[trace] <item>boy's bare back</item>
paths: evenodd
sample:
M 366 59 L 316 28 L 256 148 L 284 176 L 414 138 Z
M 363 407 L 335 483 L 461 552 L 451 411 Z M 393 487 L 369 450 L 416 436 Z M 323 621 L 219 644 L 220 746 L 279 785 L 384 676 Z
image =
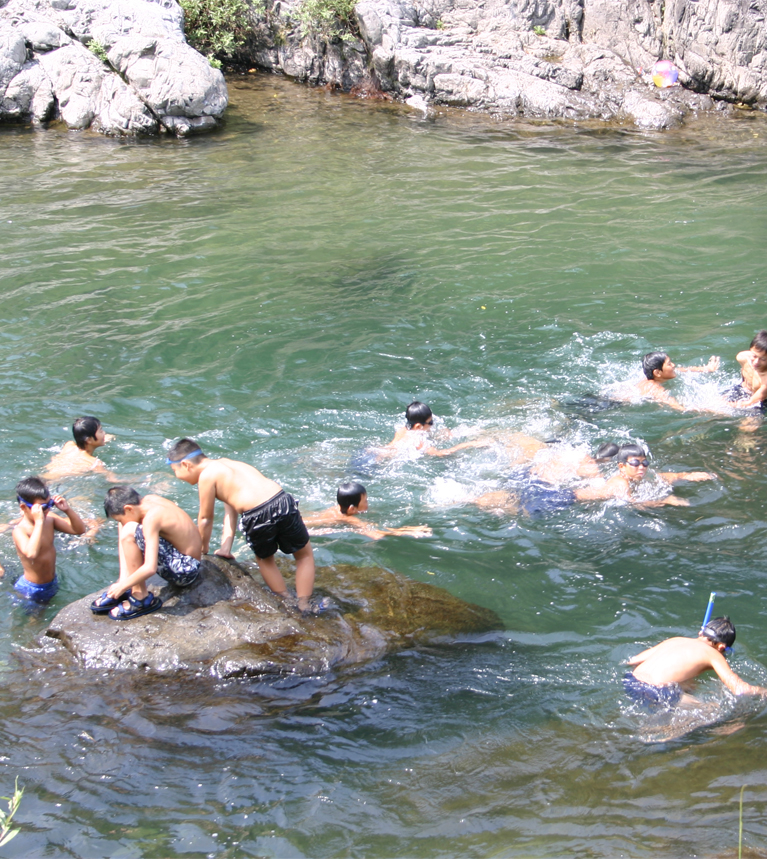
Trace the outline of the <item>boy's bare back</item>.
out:
M 41 474 L 44 480 L 56 480 L 67 476 L 90 473 L 90 472 L 105 473 L 107 469 L 103 462 L 98 458 L 77 447 L 74 442 L 68 441 L 60 452 L 54 456 Z
M 156 532 L 182 553 L 199 559 L 201 550 L 201 544 L 199 532 L 196 525 L 188 514 L 172 501 L 161 496 L 150 494 L 142 498 L 141 507 L 147 511 L 142 521 L 142 526 L 145 536 L 152 532 Z
M 641 681 L 657 686 L 673 683 L 683 683 L 696 677 L 705 671 L 713 668 L 713 661 L 717 656 L 724 662 L 724 657 L 703 640 L 684 637 L 675 637 L 666 640 L 630 659 L 628 664 L 638 666 L 633 673 Z
M 215 498 L 230 506 L 239 514 L 261 505 L 279 493 L 283 489 L 278 483 L 266 477 L 254 467 L 244 462 L 223 458 L 213 460 L 207 459 L 199 479 L 199 487 L 201 495 L 206 491 L 214 490 Z

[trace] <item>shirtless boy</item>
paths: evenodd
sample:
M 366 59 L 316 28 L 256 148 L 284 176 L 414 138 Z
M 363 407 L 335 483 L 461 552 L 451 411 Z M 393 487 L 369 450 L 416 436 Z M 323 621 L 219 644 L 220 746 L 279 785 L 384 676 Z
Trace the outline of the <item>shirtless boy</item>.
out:
M 313 612 L 311 599 L 315 575 L 314 555 L 308 532 L 299 512 L 297 502 L 276 483 L 248 464 L 225 458 L 213 460 L 206 457 L 197 442 L 184 437 L 171 448 L 166 461 L 178 479 L 198 487 L 199 501 L 198 527 L 202 543 L 202 552 L 207 554 L 212 533 L 215 500 L 222 501 L 225 509 L 221 545 L 215 555 L 233 559 L 231 552 L 238 514 L 240 518 L 240 528 L 254 552 L 259 569 L 268 587 L 282 598 L 288 598 L 287 586 L 274 558 L 278 548 L 286 554 L 292 554 L 296 562 L 296 590 L 299 610 L 303 613 Z
M 736 358 L 741 368 L 741 383 L 725 391 L 723 395 L 730 405 L 736 408 L 743 408 L 760 407 L 764 411 L 767 398 L 767 330 L 761 330 L 755 336 L 750 345 L 749 350 L 738 353 Z
M 445 457 L 464 449 L 487 446 L 490 442 L 482 440 L 474 440 L 460 443 L 450 448 L 438 449 L 430 442 L 429 435 L 433 429 L 434 417 L 429 405 L 414 400 L 406 409 L 406 426 L 399 429 L 391 442 L 378 451 L 379 456 L 393 456 L 398 452 L 408 448 L 430 456 Z
M 623 679 L 623 684 L 627 694 L 635 701 L 651 706 L 699 705 L 701 702 L 689 693 L 691 682 L 705 671 L 714 670 L 725 686 L 735 695 L 758 695 L 767 696 L 767 688 L 750 685 L 741 679 L 728 665 L 724 653 L 734 643 L 736 636 L 735 628 L 728 617 L 718 617 L 708 622 L 701 630 L 697 638 L 673 637 L 627 660 L 627 665 L 638 666 L 632 671 L 627 672 Z
M 691 367 L 681 367 L 676 365 L 665 352 L 656 351 L 645 355 L 642 362 L 642 368 L 646 378 L 637 383 L 636 389 L 643 398 L 653 399 L 678 411 L 684 411 L 684 407 L 664 389 L 664 383 L 676 377 L 678 373 L 714 373 L 719 367 L 721 359 L 717 356 L 712 356 L 706 365 Z
M 56 531 L 76 535 L 85 534 L 86 525 L 60 494 L 51 498 L 48 487 L 39 477 L 33 476 L 24 479 L 17 484 L 16 493 L 22 515 L 13 532 L 14 544 L 22 566 L 23 574 L 14 584 L 14 588 L 25 597 L 36 602 L 48 602 L 58 590 L 58 581 L 56 575 L 56 553 L 54 537 Z M 67 519 L 49 512 L 53 506 L 65 514 Z
M 666 498 L 655 500 L 641 500 L 634 495 L 647 473 L 649 465 L 648 454 L 641 445 L 627 444 L 619 448 L 615 445 L 603 445 L 597 453 L 597 458 L 601 460 L 612 458 L 607 452 L 611 447 L 618 462 L 618 474 L 602 483 L 595 483 L 568 488 L 534 485 L 531 493 L 519 493 L 503 490 L 486 493 L 475 500 L 479 506 L 516 514 L 520 507 L 528 512 L 548 512 L 564 509 L 576 502 L 583 502 L 616 499 L 651 507 L 667 505 L 689 506 L 689 502 L 670 493 Z M 668 484 L 684 481 L 700 481 L 716 479 L 716 475 L 708 472 L 658 472 L 658 476 Z
M 416 537 L 432 536 L 432 529 L 426 526 L 406 526 L 398 528 L 377 528 L 370 523 L 364 521 L 357 515 L 368 511 L 368 498 L 366 488 L 360 483 L 351 481 L 339 485 L 337 492 L 337 505 L 325 511 L 305 516 L 304 523 L 316 533 L 320 533 L 337 530 L 337 526 L 346 526 L 362 533 L 374 540 L 378 540 L 388 535 L 406 535 Z
M 75 420 L 72 428 L 74 440 L 67 442 L 59 453 L 54 456 L 44 470 L 43 475 L 47 480 L 56 480 L 66 476 L 93 472 L 102 473 L 113 479 L 113 476 L 94 452 L 114 437 L 105 433 L 100 421 L 92 416 L 83 416 Z
M 156 572 L 168 582 L 186 588 L 197 579 L 201 565 L 201 541 L 199 531 L 188 514 L 171 501 L 160 496 L 150 494 L 143 497 L 132 487 L 123 485 L 111 488 L 104 501 L 105 516 L 118 522 L 119 579 L 91 604 L 91 610 L 97 614 L 107 613 L 114 620 L 128 620 L 159 610 L 163 601 L 149 592 L 146 581 Z

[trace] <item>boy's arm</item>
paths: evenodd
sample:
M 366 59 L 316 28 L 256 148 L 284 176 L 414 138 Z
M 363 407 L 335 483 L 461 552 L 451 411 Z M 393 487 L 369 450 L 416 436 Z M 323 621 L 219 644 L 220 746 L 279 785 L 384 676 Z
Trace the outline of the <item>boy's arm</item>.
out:
M 15 528 L 13 532 L 14 543 L 20 556 L 33 560 L 37 558 L 40 552 L 43 540 L 45 518 L 45 513 L 40 504 L 34 504 L 30 511 L 34 521 L 32 532 L 28 535 L 19 527 Z
M 66 533 L 76 535 L 80 535 L 86 533 L 87 527 L 80 517 L 69 505 L 65 498 L 59 494 L 53 497 L 55 507 L 67 515 L 67 519 L 57 516 L 52 516 L 53 525 L 54 529 Z
M 741 408 L 749 408 L 761 404 L 767 397 L 767 384 L 761 384 L 748 400 L 739 400 L 729 403 L 730 407 Z
M 767 689 L 763 687 L 749 684 L 742 680 L 729 666 L 724 656 L 720 653 L 712 652 L 711 667 L 717 674 L 725 686 L 735 695 L 762 695 L 767 696 Z
M 223 523 L 221 544 L 220 547 L 214 554 L 218 556 L 231 559 L 234 558 L 231 551 L 236 530 L 237 520 L 237 514 L 235 509 L 230 505 L 224 502 L 224 506 L 225 510 Z
M 630 500 L 630 493 L 626 482 L 621 476 L 615 476 L 601 485 L 574 488 L 574 493 L 578 501 L 607 500 L 613 498 L 618 498 L 624 500 Z
M 716 473 L 702 472 L 658 472 L 658 476 L 670 484 L 683 480 L 687 481 L 696 482 L 718 479 Z
M 626 660 L 625 664 L 630 665 L 636 665 L 640 664 L 648 659 L 652 655 L 655 650 L 657 646 L 649 648 L 630 658 Z
M 142 523 L 145 543 L 144 556 L 144 561 L 130 576 L 123 578 L 109 586 L 107 592 L 110 597 L 117 598 L 134 585 L 138 584 L 146 580 L 156 572 L 158 564 L 159 542 L 159 523 L 154 523 L 148 515 Z M 120 539 L 125 547 L 135 543 L 134 531 L 127 533 L 121 533 Z
M 215 502 L 216 498 L 216 487 L 215 478 L 211 475 L 205 475 L 203 470 L 198 483 L 199 505 L 197 524 L 202 543 L 202 553 L 206 555 L 209 551 L 209 546 L 212 533 Z
M 677 365 L 676 370 L 678 372 L 691 372 L 712 373 L 719 369 L 720 363 L 720 356 L 711 356 L 707 364 L 702 366 L 681 367 Z
M 433 536 L 433 532 L 431 528 L 427 526 L 403 526 L 396 528 L 388 527 L 384 528 L 384 535 L 402 535 L 411 536 L 416 538 Z
M 424 453 L 428 455 L 440 457 L 447 456 L 464 449 L 482 447 L 487 447 L 492 443 L 488 440 L 478 439 L 476 440 L 464 442 L 450 448 L 442 449 L 438 449 L 432 446 L 425 449 Z

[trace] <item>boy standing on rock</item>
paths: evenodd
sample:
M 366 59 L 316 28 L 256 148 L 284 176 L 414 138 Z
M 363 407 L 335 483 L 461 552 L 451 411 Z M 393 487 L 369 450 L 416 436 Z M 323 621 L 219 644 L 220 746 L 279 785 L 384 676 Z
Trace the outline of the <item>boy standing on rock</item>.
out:
M 91 604 L 91 610 L 97 614 L 107 613 L 114 620 L 128 620 L 159 610 L 163 601 L 148 591 L 147 580 L 156 572 L 167 581 L 181 587 L 189 586 L 197 579 L 201 565 L 201 542 L 199 532 L 188 514 L 171 501 L 155 494 L 141 498 L 136 490 L 128 486 L 116 486 L 109 491 L 105 499 L 104 507 L 107 518 L 113 518 L 119 523 L 118 538 L 120 572 L 118 581 L 109 586 L 105 592 Z
M 221 546 L 214 554 L 226 558 L 233 558 L 231 552 L 238 514 L 240 518 L 240 528 L 256 556 L 258 567 L 267 586 L 282 598 L 288 598 L 287 586 L 274 558 L 278 547 L 284 554 L 292 554 L 296 562 L 296 590 L 299 611 L 308 614 L 315 613 L 315 608 L 310 601 L 313 591 L 315 575 L 314 555 L 308 532 L 299 512 L 297 502 L 277 483 L 246 463 L 225 458 L 213 460 L 206 457 L 197 442 L 184 437 L 169 450 L 167 461 L 177 479 L 198 486 L 199 502 L 198 526 L 204 554 L 208 552 L 212 533 L 215 501 L 221 500 L 225 507 Z

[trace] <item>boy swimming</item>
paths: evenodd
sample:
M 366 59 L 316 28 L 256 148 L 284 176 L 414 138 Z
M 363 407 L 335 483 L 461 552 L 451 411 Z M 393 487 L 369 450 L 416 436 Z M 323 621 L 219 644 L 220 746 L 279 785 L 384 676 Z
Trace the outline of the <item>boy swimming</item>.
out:
M 723 392 L 723 396 L 730 406 L 737 408 L 744 408 L 760 407 L 764 412 L 767 399 L 767 330 L 761 330 L 755 336 L 751 342 L 749 349 L 738 353 L 736 358 L 741 368 L 741 383 Z
M 311 530 L 323 529 L 317 533 L 332 531 L 335 526 L 346 526 L 362 533 L 374 540 L 378 540 L 388 535 L 406 535 L 416 537 L 432 536 L 432 529 L 426 526 L 405 526 L 398 528 L 377 528 L 370 523 L 364 521 L 357 515 L 368 511 L 368 498 L 366 489 L 362 484 L 355 481 L 350 481 L 339 485 L 337 492 L 337 506 L 321 512 L 304 516 L 304 522 Z
M 197 579 L 201 565 L 201 540 L 199 531 L 188 514 L 170 500 L 152 494 L 142 497 L 131 486 L 115 486 L 108 492 L 104 502 L 106 516 L 118 522 L 119 579 L 91 604 L 91 610 L 97 614 L 107 613 L 114 620 L 128 620 L 159 610 L 163 601 L 149 592 L 146 581 L 156 572 L 167 581 L 181 587 L 187 587 Z
M 712 355 L 707 364 L 701 366 L 683 367 L 676 365 L 665 351 L 653 351 L 644 356 L 642 362 L 642 368 L 645 378 L 635 384 L 622 383 L 615 388 L 613 395 L 619 399 L 634 399 L 637 395 L 645 399 L 651 399 L 678 411 L 685 411 L 685 407 L 676 400 L 665 388 L 665 383 L 677 377 L 677 373 L 713 373 L 720 367 L 720 358 Z
M 51 497 L 48 487 L 39 477 L 31 476 L 20 481 L 15 488 L 22 516 L 13 531 L 14 544 L 24 572 L 14 584 L 14 588 L 25 597 L 36 602 L 47 602 L 56 594 L 58 587 L 56 572 L 56 553 L 54 537 L 56 531 L 79 536 L 86 532 L 86 525 L 61 494 Z M 54 507 L 66 514 L 66 519 L 50 512 Z
M 758 695 L 767 696 L 767 688 L 751 685 L 742 680 L 728 665 L 724 654 L 734 644 L 736 636 L 735 627 L 728 617 L 718 617 L 708 622 L 701 630 L 697 638 L 673 637 L 628 659 L 626 665 L 637 666 L 623 677 L 624 690 L 632 700 L 654 708 L 681 705 L 695 706 L 702 703 L 688 692 L 692 681 L 706 671 L 713 670 L 730 692 L 737 696 L 744 695 Z
M 50 480 L 57 480 L 70 475 L 83 474 L 94 472 L 105 474 L 110 479 L 116 479 L 106 468 L 103 462 L 95 455 L 95 451 L 115 437 L 106 434 L 99 420 L 92 416 L 83 416 L 74 421 L 72 429 L 74 441 L 67 441 L 61 451 L 52 458 L 43 472 L 43 478 Z
M 487 446 L 489 442 L 481 440 L 475 440 L 464 442 L 449 448 L 438 449 L 431 442 L 429 436 L 432 431 L 434 423 L 434 416 L 429 406 L 419 401 L 412 401 L 406 409 L 406 425 L 397 430 L 392 441 L 378 451 L 380 456 L 391 456 L 409 449 L 430 456 L 445 457 L 464 449 Z
M 215 500 L 221 500 L 225 507 L 221 546 L 214 554 L 226 558 L 233 558 L 231 552 L 238 516 L 240 529 L 254 552 L 259 569 L 267 586 L 282 598 L 288 598 L 287 586 L 274 558 L 278 548 L 286 554 L 292 554 L 296 562 L 296 590 L 299 611 L 310 614 L 314 609 L 310 601 L 313 591 L 315 572 L 314 556 L 308 532 L 299 512 L 297 502 L 276 483 L 248 464 L 225 458 L 213 460 L 206 457 L 197 442 L 184 437 L 171 448 L 166 461 L 177 478 L 199 488 L 199 510 L 197 523 L 202 543 L 202 553 L 208 553 L 213 525 Z

